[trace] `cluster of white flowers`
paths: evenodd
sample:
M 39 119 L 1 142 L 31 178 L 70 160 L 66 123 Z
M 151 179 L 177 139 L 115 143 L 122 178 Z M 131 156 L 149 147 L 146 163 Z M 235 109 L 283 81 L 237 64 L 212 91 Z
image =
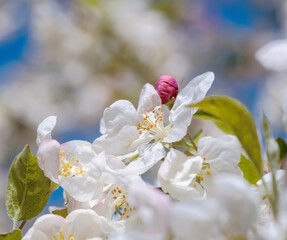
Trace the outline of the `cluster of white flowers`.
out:
M 37 138 L 38 150 L 37 155 L 39 167 L 43 170 L 45 175 L 64 189 L 68 214 L 65 218 L 52 214 L 41 216 L 24 236 L 23 240 L 42 240 L 51 239 L 55 240 L 138 239 L 203 239 L 286 239 L 287 235 L 287 193 L 284 189 L 284 170 L 277 170 L 276 175 L 279 195 L 278 216 L 274 216 L 266 189 L 272 190 L 271 173 L 266 174 L 257 184 L 252 186 L 245 180 L 238 165 L 243 151 L 239 142 L 234 135 L 226 135 L 216 138 L 209 136 L 193 138 L 188 134 L 187 129 L 197 109 L 189 106 L 203 100 L 214 79 L 214 73 L 208 72 L 195 78 L 185 87 L 178 91 L 177 84 L 171 76 L 164 75 L 158 81 L 156 90 L 151 84 L 146 84 L 141 92 L 137 109 L 127 100 L 120 100 L 105 109 L 100 126 L 101 136 L 92 143 L 75 140 L 61 144 L 52 138 L 51 133 L 56 124 L 56 116 L 50 116 L 39 125 Z M 142 175 L 155 171 L 157 174 L 148 174 L 150 185 Z M 171 99 L 168 104 L 162 104 L 167 96 Z

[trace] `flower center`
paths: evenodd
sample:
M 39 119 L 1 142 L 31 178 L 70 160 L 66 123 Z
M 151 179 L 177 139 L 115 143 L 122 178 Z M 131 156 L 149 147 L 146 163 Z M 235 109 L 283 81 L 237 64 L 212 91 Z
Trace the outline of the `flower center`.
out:
M 210 167 L 210 164 L 205 162 L 203 161 L 205 161 L 205 157 L 203 157 L 203 159 L 202 168 L 200 172 L 199 171 L 195 179 L 195 180 L 198 184 L 202 184 L 200 183 L 203 182 L 205 177 L 208 176 L 212 175 L 211 174 L 210 169 L 209 171 Z M 194 184 L 193 187 L 196 188 L 196 184 Z
M 138 130 L 140 135 L 147 133 L 152 135 L 157 138 L 162 139 L 168 135 L 168 132 L 166 127 L 165 126 L 164 128 L 163 121 L 164 112 L 163 112 L 161 107 L 156 107 L 155 109 L 147 113 L 144 113 L 144 118 L 142 122 L 138 124 L 137 130 Z
M 49 240 L 64 240 L 66 239 L 63 233 L 62 229 L 60 229 L 60 231 L 54 235 L 52 236 L 54 237 Z M 70 234 L 67 239 L 70 240 L 75 240 L 74 234 Z
M 65 151 L 61 151 L 60 154 L 61 168 L 59 172 L 59 175 L 61 175 L 65 177 L 76 176 L 80 175 L 85 176 L 86 174 L 83 170 L 82 166 L 79 166 L 79 160 L 77 159 L 75 154 L 69 161 L 68 159 L 68 155 L 70 154 L 63 152 Z
M 129 205 L 126 199 L 127 193 L 125 190 L 117 186 L 111 190 L 112 198 L 114 202 L 115 214 L 120 216 L 120 219 L 126 219 L 130 218 L 133 208 Z

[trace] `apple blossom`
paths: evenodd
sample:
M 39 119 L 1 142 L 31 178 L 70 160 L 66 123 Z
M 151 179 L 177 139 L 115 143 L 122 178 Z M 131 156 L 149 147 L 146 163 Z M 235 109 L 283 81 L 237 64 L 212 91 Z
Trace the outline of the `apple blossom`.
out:
M 255 190 L 259 195 L 261 199 L 260 210 L 263 218 L 270 216 L 272 212 L 272 208 L 271 204 L 269 200 L 269 196 L 271 196 L 273 192 L 272 187 L 272 172 L 265 174 L 256 184 Z M 277 189 L 280 195 L 283 191 L 284 187 L 285 174 L 285 170 L 280 169 L 276 171 L 276 181 Z
M 236 137 L 229 135 L 225 135 L 218 138 L 208 137 L 202 137 L 198 143 L 198 156 L 187 156 L 183 153 L 177 150 L 173 149 L 168 153 L 159 170 L 158 175 L 161 186 L 165 192 L 167 192 L 173 197 L 179 200 L 192 197 L 203 197 L 209 190 L 213 177 L 222 173 L 231 173 L 241 175 L 241 171 L 237 165 L 240 160 L 240 155 L 241 149 L 240 144 Z
M 194 200 L 186 202 L 179 202 L 172 205 L 170 210 L 169 217 L 170 225 L 174 238 L 180 240 L 190 240 L 188 239 L 201 240 L 212 239 L 217 240 L 222 239 L 220 232 L 222 225 L 224 215 L 218 211 L 218 203 L 213 200 Z
M 60 240 L 64 239 L 75 240 L 84 240 L 96 238 L 101 238 L 106 235 L 102 232 L 102 219 L 94 211 L 90 210 L 84 210 L 76 210 L 69 214 L 66 218 L 57 215 L 47 214 L 49 215 L 44 215 L 37 219 L 33 226 L 28 231 L 23 238 L 23 240 L 44 240 L 51 239 Z
M 39 167 L 43 170 L 45 175 L 55 182 L 60 184 L 72 197 L 79 201 L 88 201 L 94 199 L 102 192 L 101 189 L 104 185 L 100 182 L 95 180 L 94 174 L 101 174 L 101 167 L 100 165 L 104 156 L 103 154 L 99 155 L 95 154 L 91 147 L 91 143 L 86 141 L 74 140 L 62 144 L 51 138 L 51 133 L 56 123 L 56 117 L 50 116 L 41 122 L 38 128 L 37 142 L 39 146 L 37 154 Z M 89 171 L 93 168 L 92 172 Z
M 225 216 L 222 227 L 221 232 L 229 239 L 235 239 L 246 238 L 253 226 L 257 223 L 259 215 L 259 210 L 258 206 L 259 200 L 258 196 L 253 192 L 251 186 L 241 177 L 237 175 L 231 174 L 220 174 L 214 178 L 211 190 L 211 197 L 215 199 L 219 204 L 218 209 L 223 216 Z
M 183 89 L 179 92 L 170 113 L 167 107 L 161 105 L 161 101 L 160 97 L 152 85 L 146 84 L 141 91 L 137 111 L 129 101 L 124 100 L 120 100 L 114 103 L 104 111 L 103 118 L 101 119 L 100 130 L 103 135 L 94 141 L 93 148 L 97 153 L 104 151 L 108 154 L 117 155 L 124 155 L 136 151 L 140 145 L 144 153 L 147 148 L 151 152 L 155 151 L 159 154 L 150 159 L 137 158 L 141 155 L 138 151 L 133 159 L 134 169 L 139 173 L 143 173 L 165 156 L 164 143 L 172 143 L 180 140 L 185 136 L 193 115 L 198 110 L 195 108 L 190 108 L 186 105 L 194 104 L 200 101 L 204 98 L 214 79 L 214 73 L 208 72 L 195 78 Z

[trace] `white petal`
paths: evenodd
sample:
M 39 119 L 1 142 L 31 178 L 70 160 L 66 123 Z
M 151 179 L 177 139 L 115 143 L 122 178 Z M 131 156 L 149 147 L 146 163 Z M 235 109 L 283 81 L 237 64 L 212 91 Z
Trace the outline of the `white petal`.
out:
M 64 194 L 65 205 L 68 211 L 68 213 L 70 213 L 75 210 L 80 209 L 91 209 L 91 207 L 92 207 L 90 203 L 92 202 L 82 202 L 78 201 L 71 197 L 68 193 L 64 191 L 65 196 Z M 51 208 L 50 206 L 49 210 L 50 212 L 50 208 Z
M 194 157 L 188 157 L 184 154 L 177 150 L 171 149 L 167 155 L 160 168 L 158 173 L 158 177 L 163 190 L 168 193 L 173 197 L 180 200 L 189 197 L 203 194 L 201 189 L 198 185 L 195 189 L 192 184 L 194 179 L 202 167 L 202 158 L 198 156 Z
M 120 130 L 123 126 L 128 125 L 134 125 L 134 127 L 137 123 L 137 113 L 132 103 L 126 100 L 119 100 L 114 103 L 109 107 L 105 109 L 100 125 L 100 131 L 102 134 L 106 134 L 111 132 Z
M 257 60 L 267 69 L 276 71 L 280 71 L 287 70 L 287 40 L 285 39 L 281 39 L 283 40 L 279 40 L 273 41 L 267 44 L 257 51 L 255 57 L 256 55 Z
M 173 142 L 181 140 L 186 134 L 187 129 L 191 122 L 193 114 L 197 111 L 197 108 L 190 108 L 186 106 L 197 103 L 203 100 L 212 83 L 214 79 L 214 75 L 212 72 L 208 72 L 196 77 L 192 80 L 181 90 L 176 98 L 174 105 L 170 112 L 169 119 L 170 123 L 172 126 L 169 135 L 162 141 L 167 142 Z
M 138 107 L 137 110 L 138 114 L 138 118 L 140 119 L 144 113 L 152 111 L 154 108 L 161 105 L 161 101 L 160 97 L 153 86 L 151 84 L 147 83 L 148 84 L 145 84 L 141 92 L 139 99 Z
M 57 183 L 58 183 L 58 176 L 60 168 L 60 158 L 59 160 L 60 152 L 60 144 L 55 140 L 51 140 L 47 139 L 42 141 L 41 142 L 39 146 L 37 154 L 38 162 L 39 167 L 43 170 L 45 175 L 53 181 Z
M 142 174 L 149 170 L 152 167 L 165 156 L 165 150 L 163 146 L 160 142 L 155 142 L 157 143 L 150 144 L 146 144 L 142 145 L 139 149 L 139 157 L 131 162 L 131 163 L 125 168 L 133 172 L 138 174 Z
M 205 162 L 210 164 L 211 170 L 218 172 L 222 172 L 240 174 L 242 173 L 237 165 L 240 161 L 241 153 L 241 146 L 239 142 L 235 136 L 229 135 L 224 135 L 217 138 L 209 137 L 211 136 L 201 138 L 198 143 L 198 153 L 200 156 L 205 158 Z
M 73 233 L 76 240 L 85 240 L 89 238 L 98 237 L 100 237 L 101 233 L 101 218 L 92 210 L 83 209 L 79 210 L 76 210 L 71 213 L 66 217 L 65 222 L 68 226 L 68 233 Z
M 210 201 L 202 201 L 204 200 L 197 201 L 193 201 L 186 203 L 180 202 L 175 204 L 171 207 L 170 214 L 170 223 L 171 229 L 175 237 L 175 239 L 188 240 L 192 239 L 193 240 L 220 239 L 220 229 L 222 218 L 222 214 L 218 211 L 218 207 L 217 202 L 213 201 L 209 200 Z
M 43 232 L 33 228 L 34 227 L 30 228 L 28 232 L 25 235 L 22 240 L 50 240 L 50 237 L 49 237 L 43 233 Z
M 47 214 L 42 216 L 38 218 L 32 227 L 23 238 L 25 240 L 44 240 L 53 238 L 53 235 L 57 233 L 61 228 L 64 221 L 64 218 L 60 216 L 51 214 Z
M 140 215 L 141 221 L 150 232 L 156 233 L 160 233 L 163 235 L 167 235 L 168 223 L 168 210 L 171 206 L 171 202 L 168 196 L 159 191 L 148 186 L 145 182 L 141 181 L 136 181 L 138 182 L 133 182 L 129 183 L 128 202 L 137 209 L 137 213 Z
M 253 227 L 256 222 L 258 218 L 258 212 L 259 200 L 254 192 L 245 180 L 241 177 L 235 175 L 221 174 L 213 179 L 214 184 L 212 190 L 212 194 L 218 201 L 221 205 L 221 211 L 227 215 L 226 221 L 224 225 L 224 233 L 231 238 L 229 239 L 235 238 L 246 237 L 248 230 Z
M 103 152 L 104 150 L 107 154 L 116 155 L 122 155 L 128 153 L 132 151 L 135 151 L 138 146 L 137 141 L 139 137 L 139 133 L 137 130 L 136 126 L 132 126 L 126 125 L 120 131 L 115 134 L 111 134 L 103 135 L 95 140 L 93 143 L 93 150 L 97 153 Z
M 163 142 L 170 143 L 179 141 L 186 135 L 188 126 L 190 125 L 193 116 L 197 109 L 193 108 L 189 108 L 185 106 L 181 106 L 183 107 L 178 108 L 176 112 L 173 113 L 172 118 L 173 120 L 170 119 L 171 127 L 168 136 L 163 139 Z
M 70 158 L 71 157 L 77 156 L 76 157 L 80 162 L 84 164 L 90 162 L 96 155 L 92 148 L 92 144 L 90 142 L 78 140 L 74 140 L 72 141 L 71 141 L 61 144 L 60 150 L 64 151 L 64 152 L 69 154 Z
M 103 183 L 100 182 L 90 177 L 77 176 L 71 177 L 67 177 L 59 176 L 59 181 L 64 190 L 76 200 L 82 202 L 84 202 L 94 200 L 98 198 L 102 192 L 104 187 Z
M 285 170 L 281 169 L 278 169 L 276 172 L 276 182 L 278 189 L 279 192 L 282 192 L 284 188 L 285 184 Z M 270 194 L 272 194 L 272 173 L 270 172 L 263 176 L 264 182 Z M 262 197 L 266 195 L 266 190 L 262 180 L 261 178 L 257 183 L 256 186 L 258 186 L 257 189 L 258 193 L 261 194 Z
M 56 124 L 57 118 L 56 116 L 49 116 L 40 123 L 37 130 L 37 138 L 36 143 L 39 145 L 41 141 L 43 141 L 45 139 L 51 139 L 51 133 L 54 128 Z

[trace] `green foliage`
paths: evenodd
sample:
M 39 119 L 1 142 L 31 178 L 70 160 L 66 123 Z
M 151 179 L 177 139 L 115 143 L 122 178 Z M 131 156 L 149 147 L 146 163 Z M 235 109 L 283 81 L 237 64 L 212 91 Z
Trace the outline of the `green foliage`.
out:
M 260 144 L 258 139 L 256 126 L 254 122 L 253 118 L 251 114 L 245 106 L 238 101 L 234 99 L 224 96 L 210 96 L 205 98 L 202 102 L 195 104 L 189 107 L 198 107 L 198 111 L 194 116 L 201 119 L 209 120 L 213 121 L 221 130 L 229 134 L 235 135 L 239 140 L 243 148 L 247 154 L 250 160 L 250 164 L 246 165 L 246 167 L 243 167 L 242 164 L 247 162 L 246 160 L 241 164 L 241 168 L 245 169 L 246 172 L 248 168 L 248 172 L 257 171 L 259 176 L 263 176 L 263 161 L 262 161 Z
M 272 171 L 277 171 L 275 170 L 279 169 L 280 163 L 280 149 L 279 145 L 273 137 L 270 129 L 269 124 L 265 116 L 263 116 L 262 120 L 262 124 L 264 139 L 266 147 L 266 149 L 269 165 Z
M 203 133 L 204 133 L 202 129 L 200 129 L 192 138 L 195 144 L 197 144 L 199 140 L 203 135 Z
M 66 218 L 67 214 L 68 216 L 68 212 L 67 208 L 63 208 L 65 209 L 54 210 L 52 213 L 55 215 L 58 215 L 64 217 L 62 218 Z
M 262 125 L 264 138 L 269 165 L 271 169 L 272 177 L 272 190 L 273 194 L 268 196 L 271 204 L 272 206 L 272 210 L 275 218 L 277 218 L 278 212 L 278 189 L 276 179 L 276 171 L 279 169 L 280 165 L 280 149 L 279 145 L 273 137 L 271 131 L 268 121 L 265 116 L 263 116 L 262 121 Z M 267 193 L 268 189 L 266 189 Z
M 16 156 L 10 168 L 9 176 L 8 180 L 7 195 L 6 202 L 8 214 L 14 222 L 14 228 L 16 228 L 17 224 L 20 220 L 29 220 L 38 215 L 42 211 L 48 200 L 52 191 L 57 187 L 51 180 L 44 175 L 43 171 L 39 168 L 38 164 L 37 157 L 31 154 L 30 149 L 28 145 L 26 145 L 22 152 Z
M 286 156 L 287 152 L 287 145 L 286 143 L 282 138 L 279 137 L 275 138 L 275 139 L 279 146 L 280 150 L 280 165 L 282 162 L 284 157 Z
M 12 231 L 13 232 L 2 234 L 0 234 L 0 240 L 21 240 L 22 236 L 22 233 L 20 229 L 16 229 Z
M 243 173 L 244 178 L 250 183 L 255 185 L 260 178 L 261 178 L 257 171 L 256 170 L 253 166 L 253 165 L 250 160 L 243 155 L 241 155 L 240 163 L 238 165 L 242 171 Z

